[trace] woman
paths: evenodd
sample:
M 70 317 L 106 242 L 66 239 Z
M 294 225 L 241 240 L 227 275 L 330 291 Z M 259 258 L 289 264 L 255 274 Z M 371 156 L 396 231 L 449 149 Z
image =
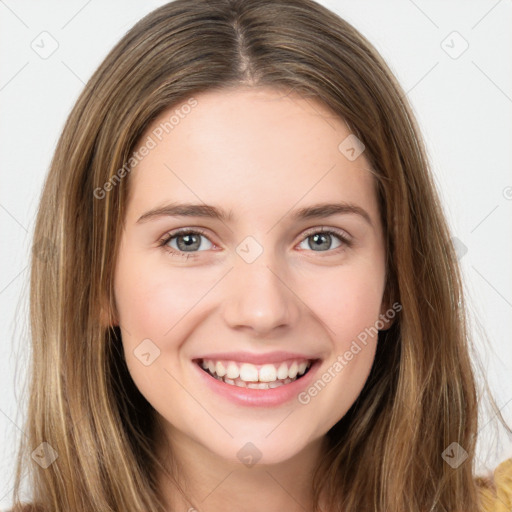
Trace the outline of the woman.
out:
M 113 49 L 90 80 L 65 125 L 44 189 L 36 225 L 37 240 L 47 240 L 56 256 L 32 259 L 31 285 L 33 357 L 27 443 L 21 447 L 17 481 L 31 453 L 34 505 L 46 511 L 259 509 L 377 511 L 493 510 L 510 497 L 510 465 L 500 465 L 499 491 L 473 475 L 478 409 L 459 267 L 416 123 L 400 86 L 372 45 L 345 21 L 312 1 L 174 1 L 156 10 L 135 25 Z

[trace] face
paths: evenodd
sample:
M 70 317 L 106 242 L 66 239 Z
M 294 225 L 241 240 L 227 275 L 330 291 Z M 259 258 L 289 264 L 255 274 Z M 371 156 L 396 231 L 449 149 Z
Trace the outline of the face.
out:
M 383 302 L 385 278 L 385 249 L 374 180 L 364 155 L 351 150 L 348 127 L 320 103 L 265 88 L 241 88 L 197 94 L 192 102 L 172 107 L 150 126 L 139 147 L 140 161 L 129 174 L 130 196 L 115 273 L 115 299 L 128 368 L 137 387 L 154 408 L 171 441 L 179 439 L 202 452 L 241 464 L 249 456 L 263 463 L 278 463 L 306 450 L 343 417 L 362 390 L 374 359 L 377 337 L 374 328 L 388 308 Z

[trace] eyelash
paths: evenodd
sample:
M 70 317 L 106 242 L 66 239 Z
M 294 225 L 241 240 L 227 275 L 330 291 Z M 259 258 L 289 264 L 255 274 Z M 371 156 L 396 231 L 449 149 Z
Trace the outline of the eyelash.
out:
M 208 239 L 205 231 L 199 228 L 181 228 L 168 233 L 159 241 L 158 246 L 163 248 L 170 256 L 179 256 L 188 258 L 192 256 L 193 258 L 199 253 L 204 251 L 188 252 L 180 252 L 173 249 L 166 245 L 172 239 L 180 235 L 189 234 L 201 235 Z M 335 254 L 344 249 L 352 247 L 352 242 L 344 232 L 331 228 L 323 228 L 313 228 L 306 231 L 300 243 L 301 243 L 312 235 L 320 233 L 325 234 L 332 235 L 338 238 L 342 244 L 341 246 L 333 250 L 323 251 L 318 252 L 325 252 L 330 254 L 334 253 Z

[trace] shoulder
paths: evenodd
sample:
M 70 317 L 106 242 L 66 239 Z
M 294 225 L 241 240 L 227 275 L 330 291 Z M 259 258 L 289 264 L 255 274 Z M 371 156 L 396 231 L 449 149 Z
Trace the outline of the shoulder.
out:
M 484 510 L 486 512 L 493 512 L 499 510 L 512 510 L 512 457 L 499 464 L 494 471 L 493 477 L 477 477 L 475 480 Z

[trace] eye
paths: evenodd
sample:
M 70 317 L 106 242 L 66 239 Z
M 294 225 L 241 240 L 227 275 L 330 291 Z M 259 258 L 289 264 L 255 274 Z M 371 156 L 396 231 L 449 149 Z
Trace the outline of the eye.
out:
M 172 255 L 184 256 L 188 258 L 190 254 L 186 253 L 202 252 L 201 251 L 205 249 L 202 240 L 207 240 L 210 245 L 205 248 L 210 250 L 213 246 L 212 242 L 205 236 L 204 231 L 197 229 L 184 228 L 166 234 L 159 242 L 159 246 L 163 247 Z M 200 251 L 200 247 L 204 247 Z
M 335 253 L 334 249 L 337 249 L 347 247 L 351 247 L 352 243 L 348 236 L 344 232 L 330 228 L 315 228 L 309 231 L 305 234 L 305 238 L 301 244 L 307 243 L 308 246 L 315 252 L 327 252 L 332 248 Z M 333 239 L 338 239 L 338 246 L 332 247 Z
M 188 258 L 198 252 L 211 249 L 214 245 L 206 236 L 204 231 L 200 229 L 182 228 L 166 234 L 159 242 L 159 246 L 164 248 L 171 255 L 176 255 Z M 306 242 L 314 252 L 339 252 L 334 250 L 346 247 L 351 247 L 352 243 L 349 237 L 344 232 L 330 228 L 315 228 L 306 232 L 305 237 L 299 246 Z M 333 248 L 332 245 L 333 239 L 338 239 L 338 245 Z M 204 248 L 203 239 L 207 241 L 207 247 Z

